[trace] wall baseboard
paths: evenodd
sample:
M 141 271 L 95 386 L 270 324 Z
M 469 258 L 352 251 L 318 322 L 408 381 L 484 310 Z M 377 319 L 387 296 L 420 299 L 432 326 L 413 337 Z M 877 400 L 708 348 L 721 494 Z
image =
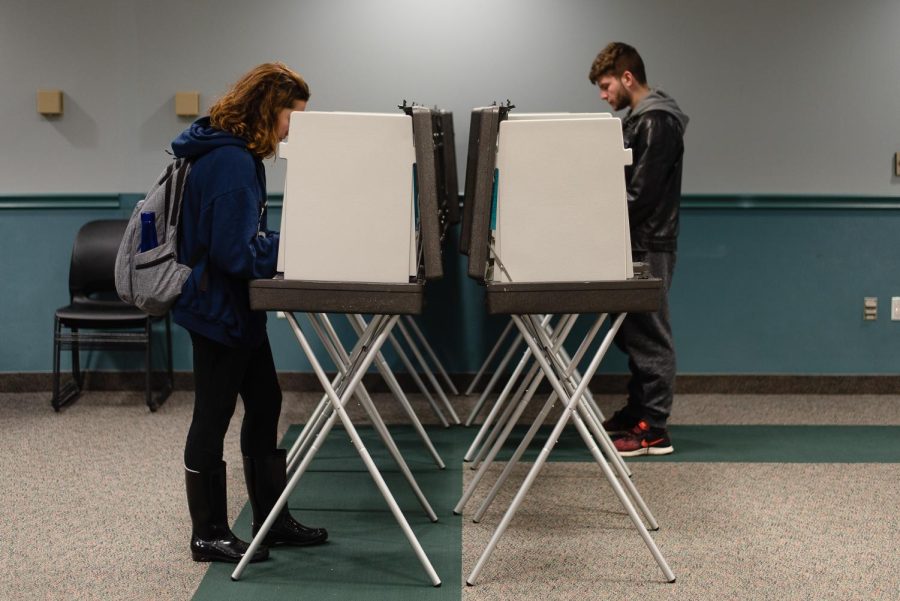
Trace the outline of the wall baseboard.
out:
M 755 375 L 745 374 L 723 375 L 686 375 L 678 375 L 676 382 L 676 394 L 900 394 L 900 376 L 892 375 Z M 144 372 L 100 372 L 85 372 L 85 389 L 90 390 L 142 390 L 144 381 Z M 53 374 L 43 372 L 0 373 L 0 393 L 51 391 Z M 322 389 L 313 373 L 280 372 L 279 377 L 282 388 L 287 391 L 318 391 Z M 601 394 L 625 394 L 628 376 L 623 374 L 602 374 L 595 377 L 591 384 L 591 391 Z M 371 392 L 389 392 L 387 386 L 378 374 L 367 374 L 362 381 Z M 193 376 L 191 372 L 180 371 L 175 373 L 175 390 L 193 390 Z M 461 392 L 468 387 L 475 375 L 470 374 L 451 374 L 451 379 Z M 397 373 L 396 377 L 404 390 L 412 392 L 417 390 L 413 379 L 405 373 Z M 479 390 L 487 383 L 491 374 L 485 374 L 479 384 Z M 538 390 L 550 393 L 550 387 L 545 381 Z M 154 375 L 155 386 L 162 381 L 162 373 Z

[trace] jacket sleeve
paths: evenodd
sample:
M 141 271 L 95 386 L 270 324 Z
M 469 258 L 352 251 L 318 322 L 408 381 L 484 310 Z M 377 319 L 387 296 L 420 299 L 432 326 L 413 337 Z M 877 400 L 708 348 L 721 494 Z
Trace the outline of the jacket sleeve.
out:
M 650 215 L 661 200 L 669 173 L 677 162 L 682 152 L 681 135 L 670 116 L 660 111 L 653 111 L 648 113 L 640 120 L 632 148 L 635 159 L 626 187 L 629 211 L 629 218 L 633 225 L 641 223 Z
M 251 189 L 244 187 L 222 194 L 214 199 L 212 206 L 212 227 L 209 251 L 210 261 L 221 271 L 233 277 L 244 279 L 271 278 L 276 272 L 279 238 L 277 232 L 268 232 L 262 228 L 257 200 Z

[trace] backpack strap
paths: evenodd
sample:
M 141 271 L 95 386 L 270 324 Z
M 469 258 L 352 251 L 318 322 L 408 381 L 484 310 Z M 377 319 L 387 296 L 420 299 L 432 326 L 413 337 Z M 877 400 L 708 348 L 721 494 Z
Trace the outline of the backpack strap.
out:
M 178 226 L 180 222 L 184 188 L 188 170 L 188 164 L 186 159 L 177 159 L 175 162 L 175 168 L 177 175 L 175 184 L 174 195 L 170 195 L 171 190 L 169 182 L 167 184 L 166 204 L 167 220 L 171 226 Z M 168 214 L 170 203 L 170 198 L 172 208 L 171 215 Z

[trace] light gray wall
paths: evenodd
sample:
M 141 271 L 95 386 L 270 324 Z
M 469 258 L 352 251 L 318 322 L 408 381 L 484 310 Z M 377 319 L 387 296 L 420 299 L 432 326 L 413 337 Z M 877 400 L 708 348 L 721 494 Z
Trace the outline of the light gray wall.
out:
M 507 98 L 526 111 L 607 111 L 586 77 L 592 58 L 606 42 L 619 39 L 636 45 L 646 60 L 650 82 L 672 93 L 692 119 L 688 132 L 684 188 L 687 193 L 897 195 L 900 181 L 892 175 L 892 155 L 900 149 L 900 35 L 900 3 L 895 0 L 775 2 L 711 1 L 463 0 L 439 3 L 431 0 L 273 0 L 254 2 L 231 0 L 108 0 L 50 1 L 0 0 L 0 132 L 0 194 L 134 192 L 145 191 L 164 163 L 167 144 L 189 121 L 174 117 L 173 94 L 180 90 L 199 90 L 204 108 L 244 71 L 265 60 L 284 60 L 311 82 L 313 110 L 392 111 L 403 98 L 455 111 L 460 158 L 464 155 L 470 108 Z M 34 95 L 39 86 L 65 90 L 65 117 L 49 120 L 36 114 Z M 281 191 L 283 169 L 270 168 L 270 190 Z

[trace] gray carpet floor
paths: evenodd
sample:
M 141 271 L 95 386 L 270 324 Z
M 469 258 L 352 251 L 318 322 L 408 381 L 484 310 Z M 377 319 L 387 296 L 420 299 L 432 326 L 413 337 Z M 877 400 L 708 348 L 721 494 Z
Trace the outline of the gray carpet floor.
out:
M 900 539 L 897 527 L 897 501 L 900 490 L 900 467 L 896 464 L 818 464 L 650 463 L 632 463 L 635 482 L 662 528 L 652 536 L 678 578 L 674 585 L 667 582 L 620 504 L 594 464 L 551 463 L 544 469 L 475 585 L 464 590 L 464 601 L 523 599 L 626 599 L 743 600 L 796 599 L 837 600 L 863 599 L 900 600 Z M 500 495 L 480 524 L 463 523 L 463 572 L 475 564 L 515 491 Z M 516 470 L 524 478 L 524 465 Z
M 677 585 L 668 585 L 593 464 L 549 464 L 480 578 L 479 586 L 463 590 L 464 599 L 646 599 L 900 599 L 900 537 L 896 509 L 900 491 L 900 464 L 664 464 L 633 464 L 637 485 L 664 528 L 654 536 L 679 578 Z M 190 599 L 208 566 L 190 561 L 187 545 L 190 529 L 183 493 L 182 447 L 191 416 L 191 393 L 176 392 L 156 414 L 149 414 L 139 392 L 89 392 L 59 415 L 51 410 L 46 393 L 0 393 L 0 600 Z M 677 398 L 672 424 L 900 424 L 900 396 L 826 396 L 682 395 Z M 239 408 L 226 439 L 225 458 L 229 465 L 229 512 L 234 518 L 246 502 L 238 448 Z M 479 526 L 465 520 L 463 570 L 470 570 L 506 503 L 501 498 Z M 319 395 L 286 393 L 280 431 L 305 419 Z M 387 395 L 375 395 L 389 423 L 406 423 Z M 424 422 L 434 421 L 422 399 L 412 398 Z M 461 415 L 467 413 L 472 399 L 453 399 Z M 601 408 L 610 409 L 618 399 L 600 397 Z

